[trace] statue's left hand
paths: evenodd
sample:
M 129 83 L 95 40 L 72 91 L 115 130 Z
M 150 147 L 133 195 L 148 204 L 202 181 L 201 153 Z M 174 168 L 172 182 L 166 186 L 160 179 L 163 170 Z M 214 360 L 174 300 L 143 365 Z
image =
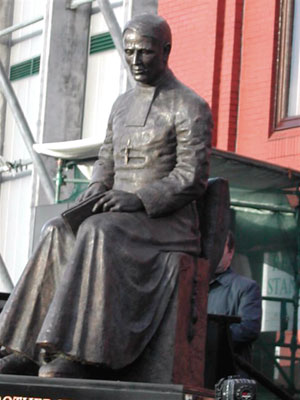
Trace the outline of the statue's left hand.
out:
M 112 211 L 110 212 L 132 212 L 139 211 L 144 209 L 143 203 L 136 194 L 123 191 L 115 190 L 109 190 L 100 198 L 93 208 L 93 212 L 95 212 L 101 208 L 104 212 Z

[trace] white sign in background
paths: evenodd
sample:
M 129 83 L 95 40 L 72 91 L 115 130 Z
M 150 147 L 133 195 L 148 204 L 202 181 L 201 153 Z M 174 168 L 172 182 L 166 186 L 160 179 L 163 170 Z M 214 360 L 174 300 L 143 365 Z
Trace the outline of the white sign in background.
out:
M 262 296 L 268 296 L 278 298 L 285 298 L 292 299 L 293 297 L 295 288 L 293 275 L 274 266 L 275 265 L 270 265 L 271 258 L 266 255 L 265 259 L 266 261 L 263 265 L 262 294 Z M 262 325 L 262 332 L 273 331 L 280 331 L 280 312 L 281 302 L 263 300 L 262 306 L 263 310 Z M 287 330 L 292 330 L 293 312 L 293 306 L 291 303 L 287 303 L 287 311 L 288 325 Z M 298 327 L 299 325 L 299 314 L 298 316 Z

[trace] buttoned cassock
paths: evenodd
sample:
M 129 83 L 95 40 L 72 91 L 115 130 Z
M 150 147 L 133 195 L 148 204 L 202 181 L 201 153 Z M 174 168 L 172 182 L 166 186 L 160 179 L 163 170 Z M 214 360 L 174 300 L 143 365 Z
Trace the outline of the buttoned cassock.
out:
M 178 268 L 177 257 L 180 252 L 200 255 L 200 238 L 198 217 L 195 202 L 205 191 L 208 173 L 212 122 L 209 108 L 205 101 L 178 81 L 168 69 L 155 88 L 139 86 L 119 97 L 113 106 L 108 125 L 107 135 L 94 168 L 91 183 L 100 182 L 101 191 L 113 189 L 136 193 L 146 210 L 132 213 L 118 212 L 99 213 L 88 218 L 81 225 L 75 239 L 59 220 L 53 221 L 46 227 L 40 244 L 24 272 L 0 319 L 0 343 L 25 354 L 33 359 L 37 357 L 39 345 L 57 353 L 63 353 L 76 360 L 108 366 L 115 369 L 122 368 L 131 363 L 140 355 L 155 333 L 163 317 L 177 282 Z M 23 312 L 28 315 L 19 324 L 18 319 Z

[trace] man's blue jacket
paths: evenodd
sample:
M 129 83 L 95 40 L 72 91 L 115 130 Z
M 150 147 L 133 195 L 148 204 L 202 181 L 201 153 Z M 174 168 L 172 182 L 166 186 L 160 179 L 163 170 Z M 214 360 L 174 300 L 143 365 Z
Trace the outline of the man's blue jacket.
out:
M 261 307 L 261 292 L 257 283 L 253 280 L 235 273 L 230 267 L 224 273 L 217 275 L 215 279 L 210 283 L 208 299 L 208 313 L 212 314 L 235 315 L 241 317 L 241 323 L 237 324 L 231 324 L 231 329 L 234 351 L 248 361 L 251 359 L 251 344 L 259 335 L 260 331 L 262 310 Z

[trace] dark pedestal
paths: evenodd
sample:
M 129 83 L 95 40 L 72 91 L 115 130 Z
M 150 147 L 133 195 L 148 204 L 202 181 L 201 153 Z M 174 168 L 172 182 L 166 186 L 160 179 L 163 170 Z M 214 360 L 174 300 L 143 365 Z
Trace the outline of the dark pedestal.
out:
M 186 389 L 181 385 L 148 384 L 144 383 L 116 382 L 89 380 L 65 379 L 52 379 L 33 377 L 5 375 L 0 375 L 0 400 L 40 400 L 44 399 L 59 400 L 201 400 L 214 398 L 212 391 Z
M 236 368 L 230 331 L 229 327 L 231 323 L 240 323 L 240 317 L 232 316 L 208 314 L 207 317 L 207 327 L 206 350 L 205 362 L 204 385 L 207 388 L 213 389 L 215 384 L 222 378 L 236 374 Z

